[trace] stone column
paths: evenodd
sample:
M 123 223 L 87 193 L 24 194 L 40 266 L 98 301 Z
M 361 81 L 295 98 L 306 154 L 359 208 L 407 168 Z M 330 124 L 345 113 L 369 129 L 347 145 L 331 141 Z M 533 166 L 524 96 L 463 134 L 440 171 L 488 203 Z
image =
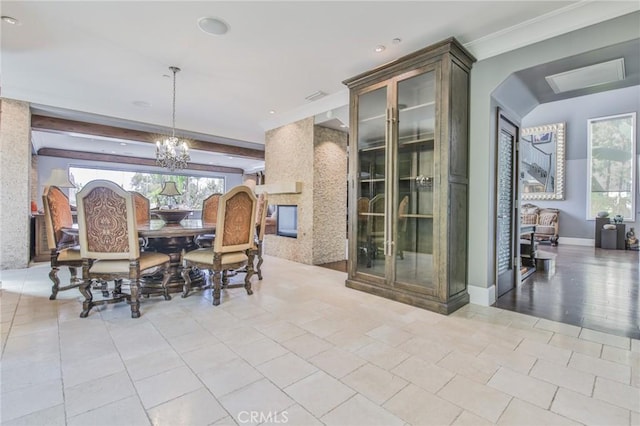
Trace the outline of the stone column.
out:
M 0 98 L 0 207 L 0 228 L 2 237 L 0 239 L 0 269 L 14 269 L 27 267 L 29 263 L 30 233 L 30 183 L 31 161 L 30 134 L 30 115 L 29 104 L 25 102 Z
M 268 201 L 270 205 L 296 205 L 298 209 L 298 238 L 290 238 L 273 235 L 266 235 L 265 253 L 271 255 L 306 264 L 320 264 L 338 261 L 346 259 L 347 177 L 347 133 L 314 125 L 314 118 L 310 117 L 266 132 L 265 153 L 266 188 L 283 183 L 302 183 L 301 193 L 279 193 L 269 192 Z

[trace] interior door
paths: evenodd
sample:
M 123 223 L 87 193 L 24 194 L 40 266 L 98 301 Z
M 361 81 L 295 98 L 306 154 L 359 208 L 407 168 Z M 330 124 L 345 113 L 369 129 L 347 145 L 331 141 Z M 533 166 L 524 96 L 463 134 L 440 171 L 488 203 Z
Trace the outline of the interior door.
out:
M 497 164 L 496 183 L 496 225 L 495 229 L 496 253 L 497 297 L 499 297 L 515 287 L 517 275 L 517 246 L 519 239 L 516 232 L 517 204 L 518 196 L 517 173 L 517 152 L 516 145 L 519 133 L 519 127 L 512 123 L 499 110 L 498 118 Z

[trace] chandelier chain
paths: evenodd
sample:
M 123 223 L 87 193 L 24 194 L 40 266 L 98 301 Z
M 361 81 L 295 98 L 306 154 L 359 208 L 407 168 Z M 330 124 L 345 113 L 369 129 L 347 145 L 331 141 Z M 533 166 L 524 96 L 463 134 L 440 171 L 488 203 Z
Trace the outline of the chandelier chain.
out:
M 168 68 L 173 72 L 172 116 L 172 123 L 171 136 L 162 140 L 157 141 L 156 162 L 159 166 L 168 168 L 172 171 L 186 168 L 190 159 L 187 142 L 179 139 L 175 135 L 176 98 L 176 73 L 180 71 L 180 68 L 172 66 Z
M 172 137 L 176 138 L 175 137 L 175 125 L 176 97 L 176 74 L 180 69 L 176 67 L 170 67 L 173 73 L 173 89 L 172 110 Z

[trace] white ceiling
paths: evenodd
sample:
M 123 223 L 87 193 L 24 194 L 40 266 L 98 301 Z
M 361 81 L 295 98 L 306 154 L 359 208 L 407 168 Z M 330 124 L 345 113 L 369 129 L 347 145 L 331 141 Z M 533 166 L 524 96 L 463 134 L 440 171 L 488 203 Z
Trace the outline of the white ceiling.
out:
M 1 13 L 19 19 L 20 25 L 1 24 L 1 96 L 31 102 L 42 112 L 68 118 L 133 127 L 135 122 L 164 132 L 171 124 L 171 83 L 168 67 L 174 65 L 183 69 L 177 76 L 176 125 L 178 132 L 206 135 L 199 139 L 262 149 L 265 131 L 300 118 L 343 109 L 348 97 L 343 80 L 453 35 L 480 59 L 639 9 L 639 2 L 497 1 L 374 1 L 205 2 L 171 1 L 2 1 Z M 61 139 L 60 134 L 34 134 L 34 145 L 113 153 L 153 157 L 153 147 L 133 143 L 126 146 L 92 138 Z M 225 36 L 206 35 L 196 25 L 200 17 L 219 17 L 231 26 Z M 256 163 L 240 164 L 226 158 L 201 157 L 198 152 L 193 161 L 250 169 Z M 305 97 L 319 90 L 329 95 L 311 103 Z M 378 44 L 387 46 L 381 54 L 373 50 Z M 149 103 L 148 107 L 135 106 L 140 102 Z

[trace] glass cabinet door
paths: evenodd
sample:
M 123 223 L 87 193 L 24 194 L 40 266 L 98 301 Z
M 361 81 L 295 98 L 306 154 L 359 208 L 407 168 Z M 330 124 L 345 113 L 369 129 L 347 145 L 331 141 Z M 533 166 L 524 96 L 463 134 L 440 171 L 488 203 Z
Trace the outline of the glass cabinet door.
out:
M 387 86 L 360 95 L 358 99 L 357 147 L 358 151 L 357 202 L 357 223 L 356 230 L 357 252 L 357 271 L 385 278 L 385 258 L 384 254 L 385 232 L 385 176 L 387 164 L 386 156 L 387 126 Z
M 394 216 L 395 220 L 395 282 L 426 288 L 434 288 L 433 235 L 433 217 L 434 151 L 435 116 L 435 72 L 431 71 L 402 80 L 397 83 L 397 109 L 398 113 L 397 134 L 396 176 L 397 182 L 397 212 Z

